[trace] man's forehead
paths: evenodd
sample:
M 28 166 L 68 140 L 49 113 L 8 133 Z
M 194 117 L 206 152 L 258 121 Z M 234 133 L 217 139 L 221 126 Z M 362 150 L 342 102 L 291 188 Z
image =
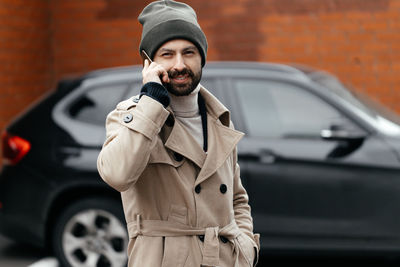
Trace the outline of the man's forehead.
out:
M 183 39 L 174 39 L 163 44 L 159 49 L 160 50 L 181 50 L 190 48 L 194 48 L 197 49 L 197 47 L 191 42 L 187 40 Z

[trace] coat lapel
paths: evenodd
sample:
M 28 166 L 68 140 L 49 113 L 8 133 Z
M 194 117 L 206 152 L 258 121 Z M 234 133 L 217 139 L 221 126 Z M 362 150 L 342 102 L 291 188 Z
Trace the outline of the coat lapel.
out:
M 208 149 L 206 158 L 202 168 L 196 180 L 196 185 L 202 182 L 208 178 L 224 163 L 244 134 L 231 128 L 230 127 L 230 118 L 229 111 L 210 93 L 206 89 L 202 87 L 200 93 L 203 97 L 205 101 L 207 110 L 208 130 Z
M 202 168 L 196 180 L 196 185 L 204 181 L 208 178 L 225 162 L 228 157 L 232 152 L 244 134 L 240 132 L 225 126 L 220 122 L 214 118 L 210 115 L 208 115 L 208 150 L 206 158 Z

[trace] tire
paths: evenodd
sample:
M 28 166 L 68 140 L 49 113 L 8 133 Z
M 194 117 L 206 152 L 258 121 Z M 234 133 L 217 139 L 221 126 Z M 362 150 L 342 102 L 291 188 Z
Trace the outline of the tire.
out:
M 59 259 L 61 267 L 122 267 L 127 265 L 127 254 L 128 236 L 125 222 L 120 202 L 110 198 L 100 197 L 90 197 L 74 202 L 65 209 L 56 221 L 52 238 L 52 243 L 55 255 Z

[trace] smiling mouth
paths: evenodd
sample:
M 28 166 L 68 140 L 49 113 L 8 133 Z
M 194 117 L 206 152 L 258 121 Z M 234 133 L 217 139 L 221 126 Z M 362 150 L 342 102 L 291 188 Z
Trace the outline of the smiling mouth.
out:
M 187 75 L 183 75 L 181 76 L 181 75 L 173 78 L 174 81 L 179 83 L 186 82 L 188 80 L 189 76 Z

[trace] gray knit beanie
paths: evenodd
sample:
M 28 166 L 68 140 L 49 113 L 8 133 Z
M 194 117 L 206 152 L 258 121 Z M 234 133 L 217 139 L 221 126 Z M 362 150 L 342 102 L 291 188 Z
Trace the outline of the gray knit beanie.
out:
M 139 47 L 140 53 L 143 49 L 153 60 L 156 51 L 165 43 L 174 39 L 184 39 L 193 43 L 198 48 L 202 58 L 202 67 L 205 64 L 207 52 L 207 40 L 197 21 L 197 17 L 195 12 L 188 4 L 170 0 L 154 1 L 144 8 L 138 18 L 139 21 L 143 26 L 141 42 Z

